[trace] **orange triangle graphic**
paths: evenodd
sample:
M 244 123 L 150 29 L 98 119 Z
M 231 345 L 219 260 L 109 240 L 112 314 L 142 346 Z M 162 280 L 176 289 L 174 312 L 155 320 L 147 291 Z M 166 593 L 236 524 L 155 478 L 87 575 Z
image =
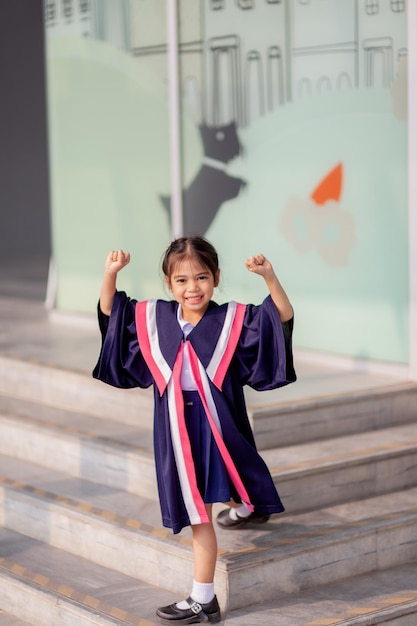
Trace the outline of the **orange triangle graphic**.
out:
M 338 165 L 327 174 L 311 194 L 311 197 L 316 204 L 321 205 L 325 204 L 329 200 L 334 200 L 338 202 L 341 196 L 342 182 L 343 166 L 340 162 Z

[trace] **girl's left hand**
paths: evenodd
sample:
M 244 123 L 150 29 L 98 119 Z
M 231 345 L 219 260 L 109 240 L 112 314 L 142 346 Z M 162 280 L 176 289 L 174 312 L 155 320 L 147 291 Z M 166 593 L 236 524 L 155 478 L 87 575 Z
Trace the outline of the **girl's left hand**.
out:
M 265 276 L 271 273 L 273 273 L 273 269 L 271 264 L 266 258 L 263 254 L 257 254 L 257 255 L 249 257 L 245 262 L 247 269 L 252 272 L 262 276 Z

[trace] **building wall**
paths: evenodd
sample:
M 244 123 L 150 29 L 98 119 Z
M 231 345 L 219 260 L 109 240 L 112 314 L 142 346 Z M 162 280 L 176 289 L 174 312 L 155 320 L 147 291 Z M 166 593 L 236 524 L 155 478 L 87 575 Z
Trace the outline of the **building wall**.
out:
M 0 70 L 1 86 L 0 109 L 0 258 L 14 259 L 14 263 L 36 258 L 43 260 L 42 267 L 47 270 L 51 249 L 47 144 L 44 34 L 42 0 L 0 2 Z

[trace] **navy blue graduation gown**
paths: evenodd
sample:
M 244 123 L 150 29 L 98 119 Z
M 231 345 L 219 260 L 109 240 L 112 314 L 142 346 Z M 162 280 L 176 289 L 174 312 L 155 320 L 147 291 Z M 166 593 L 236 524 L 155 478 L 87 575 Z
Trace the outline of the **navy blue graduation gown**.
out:
M 232 303 L 221 305 L 211 302 L 203 317 L 188 336 L 188 351 L 194 378 L 215 439 L 229 475 L 232 497 L 247 504 L 250 509 L 269 514 L 282 512 L 284 509 L 267 466 L 257 451 L 244 400 L 243 388 L 245 384 L 258 391 L 274 389 L 295 381 L 291 343 L 293 320 L 282 323 L 272 299 L 269 295 L 260 306 Z M 154 454 L 163 525 L 177 533 L 187 525 L 208 522 L 206 511 L 197 487 L 190 446 L 185 424 L 180 378 L 184 344 L 183 334 L 177 320 L 177 302 L 158 300 L 141 302 L 128 298 L 124 292 L 116 292 L 110 318 L 99 311 L 99 323 L 103 342 L 98 362 L 93 372 L 93 377 L 116 387 L 125 388 L 154 386 Z

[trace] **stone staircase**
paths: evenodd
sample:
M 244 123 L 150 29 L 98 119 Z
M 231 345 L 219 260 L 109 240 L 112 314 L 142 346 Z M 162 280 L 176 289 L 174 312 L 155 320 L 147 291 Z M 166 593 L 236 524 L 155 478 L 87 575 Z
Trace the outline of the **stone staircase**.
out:
M 188 528 L 178 536 L 161 527 L 155 480 L 152 447 L 152 395 L 150 391 L 112 389 L 83 373 L 0 355 L 0 610 L 0 626 L 87 626 L 125 624 L 149 626 L 156 623 L 155 607 L 180 599 L 189 593 L 192 576 L 191 534 Z M 253 626 L 267 623 L 280 626 L 321 626 L 335 624 L 392 624 L 406 626 L 417 625 L 417 383 L 394 382 L 384 387 L 317 397 L 282 399 L 279 391 L 260 394 L 247 390 L 248 407 L 259 448 L 272 473 L 288 512 L 271 518 L 267 524 L 238 531 L 218 530 L 219 555 L 216 573 L 216 591 L 228 625 Z

